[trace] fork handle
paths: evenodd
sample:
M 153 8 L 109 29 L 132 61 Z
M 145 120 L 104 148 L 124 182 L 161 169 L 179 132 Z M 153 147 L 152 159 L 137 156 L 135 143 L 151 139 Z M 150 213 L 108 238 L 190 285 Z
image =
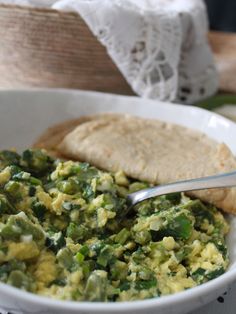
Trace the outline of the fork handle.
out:
M 176 192 L 184 192 L 198 190 L 229 187 L 236 186 L 236 171 L 233 172 L 225 173 L 206 177 L 176 182 L 164 185 L 157 186 L 149 188 L 136 192 L 130 194 L 127 196 L 129 204 L 132 206 L 146 199 L 153 198 L 151 197 L 159 196 Z

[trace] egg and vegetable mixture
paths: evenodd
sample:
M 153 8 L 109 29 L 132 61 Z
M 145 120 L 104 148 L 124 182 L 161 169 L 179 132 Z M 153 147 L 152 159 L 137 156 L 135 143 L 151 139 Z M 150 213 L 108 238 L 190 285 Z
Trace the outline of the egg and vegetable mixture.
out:
M 0 156 L 0 280 L 15 287 L 35 293 L 60 299 L 84 301 L 124 301 L 150 298 L 173 293 L 187 289 L 208 281 L 224 273 L 228 264 L 228 256 L 224 238 L 230 228 L 222 215 L 214 206 L 204 204 L 198 199 L 193 200 L 179 193 L 154 198 L 136 205 L 132 211 L 126 214 L 126 194 L 148 187 L 148 184 L 130 180 L 121 172 L 113 174 L 101 171 L 85 163 L 55 160 L 42 151 L 28 149 L 21 156 L 12 151 L 1 151 Z

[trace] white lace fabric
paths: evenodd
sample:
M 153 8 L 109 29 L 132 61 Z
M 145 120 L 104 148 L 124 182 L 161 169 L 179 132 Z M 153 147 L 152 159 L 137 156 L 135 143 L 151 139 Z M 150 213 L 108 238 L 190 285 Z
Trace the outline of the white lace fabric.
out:
M 51 7 L 58 10 L 74 11 L 78 12 L 98 39 L 107 49 L 108 53 L 134 91 L 140 96 L 169 101 L 178 101 L 189 104 L 194 103 L 215 93 L 218 87 L 218 78 L 212 55 L 207 39 L 208 23 L 205 5 L 202 0 L 0 0 L 0 2 L 22 3 L 23 5 L 44 6 Z

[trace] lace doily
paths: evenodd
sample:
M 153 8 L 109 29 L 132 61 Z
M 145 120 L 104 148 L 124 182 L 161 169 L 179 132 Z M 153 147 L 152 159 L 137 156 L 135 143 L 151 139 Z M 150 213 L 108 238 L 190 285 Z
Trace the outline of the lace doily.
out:
M 0 2 L 22 3 L 26 5 L 47 6 L 60 10 L 75 11 L 79 13 L 96 36 L 107 49 L 108 53 L 133 89 L 138 95 L 150 98 L 188 103 L 193 103 L 214 93 L 218 86 L 218 77 L 214 64 L 212 54 L 207 41 L 208 22 L 205 5 L 202 0 L 81 0 L 0 0 Z

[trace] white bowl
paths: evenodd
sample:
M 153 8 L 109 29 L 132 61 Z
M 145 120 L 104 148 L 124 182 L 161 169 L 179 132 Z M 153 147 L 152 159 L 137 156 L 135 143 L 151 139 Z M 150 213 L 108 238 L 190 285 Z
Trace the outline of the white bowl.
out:
M 124 112 L 145 117 L 154 118 L 179 124 L 202 131 L 218 141 L 222 141 L 229 145 L 234 154 L 236 154 L 236 124 L 214 113 L 194 107 L 164 103 L 157 101 L 142 99 L 135 97 L 118 96 L 93 92 L 58 90 L 38 90 L 22 91 L 0 91 L 0 149 L 15 148 L 22 149 L 30 146 L 38 135 L 49 126 L 57 122 L 87 114 L 102 112 Z M 228 239 L 228 243 L 230 254 L 230 266 L 227 272 L 219 277 L 209 282 L 177 294 L 148 300 L 116 303 L 101 303 L 58 301 L 28 293 L 4 284 L 0 284 L 1 306 L 9 311 L 18 313 L 20 309 L 24 313 L 70 314 L 74 313 L 87 314 L 109 313 L 114 314 L 122 313 L 137 314 L 158 314 L 185 313 L 209 302 L 225 291 L 228 285 L 236 279 L 236 250 L 234 245 L 236 238 L 236 217 L 230 217 L 231 229 Z

